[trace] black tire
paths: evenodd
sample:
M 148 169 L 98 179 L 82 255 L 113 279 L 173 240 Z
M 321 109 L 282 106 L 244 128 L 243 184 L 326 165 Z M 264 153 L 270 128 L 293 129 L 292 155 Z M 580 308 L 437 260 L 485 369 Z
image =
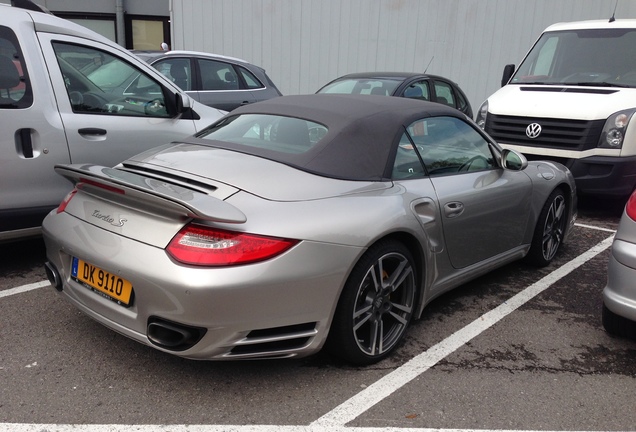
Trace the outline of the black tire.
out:
M 626 318 L 616 314 L 611 311 L 603 303 L 602 314 L 602 322 L 606 332 L 612 335 L 636 339 L 636 323 Z
M 332 354 L 354 364 L 366 365 L 378 362 L 389 355 L 401 341 L 411 320 L 414 309 L 417 289 L 417 277 L 414 261 L 410 252 L 403 244 L 395 241 L 383 241 L 371 247 L 361 258 L 355 266 L 344 287 L 337 307 L 327 343 L 327 347 Z
M 534 233 L 530 250 L 526 258 L 528 262 L 539 267 L 544 267 L 550 264 L 557 252 L 563 241 L 568 221 L 567 219 L 569 214 L 568 202 L 563 191 L 557 187 L 551 194 L 546 201 L 538 218 Z

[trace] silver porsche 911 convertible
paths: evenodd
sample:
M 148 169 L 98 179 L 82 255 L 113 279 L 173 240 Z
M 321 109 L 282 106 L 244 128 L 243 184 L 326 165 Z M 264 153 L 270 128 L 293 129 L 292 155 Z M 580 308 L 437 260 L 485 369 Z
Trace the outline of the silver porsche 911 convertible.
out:
M 72 304 L 100 323 L 141 343 L 187 358 L 216 360 L 301 357 L 325 348 L 354 365 L 380 361 L 399 346 L 411 321 L 421 316 L 425 306 L 435 297 L 499 266 L 524 258 L 539 266 L 548 265 L 570 233 L 576 217 L 576 192 L 572 176 L 566 168 L 553 162 L 528 162 L 520 153 L 502 149 L 461 112 L 441 105 L 401 98 L 322 94 L 282 97 L 238 108 L 194 137 L 140 154 L 112 168 L 93 165 L 59 165 L 55 170 L 74 184 L 74 189 L 42 223 L 48 258 L 45 269 L 53 286 Z

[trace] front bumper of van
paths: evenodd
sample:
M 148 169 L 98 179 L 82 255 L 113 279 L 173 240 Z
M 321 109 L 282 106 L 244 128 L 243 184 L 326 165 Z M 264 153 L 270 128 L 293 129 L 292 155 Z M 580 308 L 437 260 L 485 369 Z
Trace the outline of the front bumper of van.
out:
M 636 187 L 636 156 L 626 157 L 594 156 L 580 159 L 569 159 L 565 164 L 571 171 L 575 179 L 578 193 L 582 195 L 586 195 L 601 196 L 609 198 L 627 198 Z
M 583 195 L 619 199 L 627 198 L 636 187 L 636 156 L 621 157 L 601 155 L 593 155 L 581 158 L 575 158 L 569 157 L 574 152 L 562 152 L 571 154 L 569 155 L 557 155 L 537 154 L 538 151 L 550 151 L 556 153 L 561 151 L 543 148 L 533 148 L 504 144 L 503 147 L 512 148 L 524 154 L 528 160 L 548 160 L 561 163 L 570 169 L 575 179 L 578 194 Z

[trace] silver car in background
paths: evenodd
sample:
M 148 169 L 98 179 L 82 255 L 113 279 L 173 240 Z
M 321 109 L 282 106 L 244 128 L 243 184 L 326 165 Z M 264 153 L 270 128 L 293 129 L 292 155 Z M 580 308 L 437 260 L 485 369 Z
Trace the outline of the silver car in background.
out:
M 140 154 L 113 168 L 91 165 L 61 165 L 55 169 L 75 185 L 73 192 L 44 221 L 48 276 L 55 288 L 76 307 L 104 325 L 142 343 L 186 358 L 218 360 L 307 356 L 327 346 L 333 354 L 357 365 L 380 361 L 398 347 L 411 320 L 420 317 L 426 304 L 441 294 L 495 268 L 525 257 L 538 266 L 548 265 L 570 233 L 576 216 L 576 190 L 569 170 L 553 162 L 527 162 L 521 154 L 502 149 L 461 112 L 440 104 L 377 95 L 315 95 L 281 97 L 239 108 L 193 137 Z
M 282 94 L 263 68 L 250 63 L 245 60 L 216 54 L 192 51 L 178 51 L 133 51 L 133 53 L 153 66 L 190 96 L 201 103 L 221 110 L 230 111 L 240 106 L 281 96 Z
M 607 284 L 603 291 L 603 301 L 602 320 L 604 327 L 608 333 L 619 336 L 636 337 L 636 278 L 636 191 L 630 197 L 626 205 L 613 241 L 608 267 L 608 279 Z

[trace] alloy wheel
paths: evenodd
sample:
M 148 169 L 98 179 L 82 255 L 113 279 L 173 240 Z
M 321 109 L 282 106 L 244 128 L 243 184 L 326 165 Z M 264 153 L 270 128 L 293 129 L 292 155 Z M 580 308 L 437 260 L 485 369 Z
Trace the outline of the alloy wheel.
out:
M 415 274 L 410 262 L 404 255 L 396 252 L 390 252 L 379 257 L 367 271 L 360 284 L 357 292 L 353 314 L 353 330 L 355 339 L 360 350 L 367 355 L 373 357 L 380 356 L 393 348 L 401 338 L 410 320 L 413 309 L 415 294 Z
M 543 230 L 542 247 L 543 256 L 546 261 L 552 260 L 556 253 L 563 239 L 565 227 L 565 217 L 566 203 L 563 195 L 558 194 L 552 202 L 548 210 Z

